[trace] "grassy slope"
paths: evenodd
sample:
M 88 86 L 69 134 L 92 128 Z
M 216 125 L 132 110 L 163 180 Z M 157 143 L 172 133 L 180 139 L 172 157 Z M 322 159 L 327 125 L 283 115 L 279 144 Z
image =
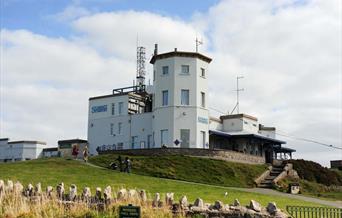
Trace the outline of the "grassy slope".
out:
M 260 175 L 266 170 L 266 165 L 254 165 L 237 163 L 201 158 L 185 156 L 131 156 L 133 173 L 143 175 L 187 181 L 224 186 L 245 187 L 253 187 L 253 180 Z M 116 160 L 117 156 L 112 154 L 102 155 L 90 158 L 90 162 L 100 166 L 107 167 L 112 162 Z
M 213 202 L 216 200 L 220 200 L 226 203 L 231 203 L 237 197 L 243 205 L 247 205 L 251 199 L 258 200 L 264 207 L 269 202 L 275 201 L 280 208 L 284 209 L 286 205 L 303 205 L 320 206 L 312 203 L 282 197 L 278 197 L 238 191 L 227 188 L 214 187 L 206 185 L 189 184 L 182 182 L 131 174 L 130 175 L 109 170 L 92 167 L 77 161 L 60 159 L 43 159 L 14 163 L 0 164 L 0 179 L 7 179 L 18 180 L 25 184 L 32 183 L 42 182 L 43 189 L 47 185 L 57 185 L 62 180 L 67 186 L 74 183 L 81 189 L 86 186 L 90 186 L 93 192 L 97 186 L 102 188 L 110 184 L 115 190 L 122 187 L 144 189 L 153 194 L 159 192 L 163 194 L 167 192 L 174 192 L 177 200 L 182 195 L 186 195 L 190 201 L 194 201 L 196 197 L 201 197 L 206 202 Z M 226 191 L 230 194 L 227 198 L 223 196 Z

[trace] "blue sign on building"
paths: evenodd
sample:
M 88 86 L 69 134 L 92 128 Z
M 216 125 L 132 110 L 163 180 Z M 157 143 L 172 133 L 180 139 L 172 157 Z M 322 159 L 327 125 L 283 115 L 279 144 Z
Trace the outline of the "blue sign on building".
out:
M 91 109 L 92 113 L 105 112 L 107 111 L 107 105 L 102 105 L 100 106 L 93 106 Z
M 198 117 L 198 122 L 205 124 L 208 124 L 208 119 L 203 117 Z

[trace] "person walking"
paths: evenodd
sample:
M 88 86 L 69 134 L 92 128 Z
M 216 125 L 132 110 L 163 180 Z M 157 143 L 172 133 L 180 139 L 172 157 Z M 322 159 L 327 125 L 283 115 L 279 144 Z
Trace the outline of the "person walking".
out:
M 123 172 L 123 163 L 121 155 L 120 154 L 116 160 L 118 161 L 118 164 L 120 172 Z
M 77 158 L 79 151 L 77 145 L 74 145 L 72 151 L 72 156 L 74 156 L 74 159 L 78 159 Z
M 131 169 L 131 161 L 127 156 L 125 159 L 125 171 L 126 173 L 130 173 Z
M 84 162 L 86 162 L 87 164 L 89 152 L 88 149 L 88 148 L 89 147 L 85 146 L 83 152 L 83 158 Z

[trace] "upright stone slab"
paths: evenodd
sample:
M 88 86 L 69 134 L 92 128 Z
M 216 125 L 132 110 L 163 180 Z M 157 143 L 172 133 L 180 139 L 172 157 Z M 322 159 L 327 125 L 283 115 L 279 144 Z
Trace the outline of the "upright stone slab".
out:
M 277 213 L 278 210 L 275 202 L 270 202 L 266 208 L 268 213 L 271 213 L 269 214 L 274 215 L 276 213 Z
M 77 186 L 74 184 L 73 183 L 70 187 L 69 192 L 69 200 L 71 201 L 75 201 L 77 197 Z
M 201 208 L 204 208 L 204 202 L 201 198 L 197 198 L 194 203 L 194 206 Z
M 140 190 L 139 194 L 140 198 L 140 199 L 142 202 L 146 202 L 147 200 L 147 195 L 145 190 Z
M 63 182 L 59 184 L 58 184 L 56 188 L 57 196 L 58 199 L 63 200 L 64 195 L 65 191 L 64 187 L 64 183 Z
M 250 203 L 249 208 L 257 212 L 261 212 L 261 207 L 260 203 L 257 202 L 253 200 L 251 200 Z
M 123 188 L 124 189 L 120 189 L 117 194 L 117 199 L 123 201 L 121 200 L 126 200 L 127 198 L 127 190 Z
M 182 210 L 188 209 L 188 201 L 186 196 L 182 196 L 180 200 L 180 206 Z
M 112 196 L 112 191 L 111 186 L 107 186 L 104 190 L 104 195 L 105 203 L 108 204 L 111 202 Z
M 102 200 L 102 190 L 99 186 L 98 188 L 97 186 L 95 196 L 95 200 L 98 202 Z
M 25 195 L 28 197 L 32 197 L 33 196 L 34 188 L 32 184 L 28 184 L 28 185 L 25 191 Z
M 51 186 L 47 186 L 46 190 L 46 194 L 48 197 L 52 197 L 53 187 Z
M 91 198 L 91 191 L 89 187 L 85 187 L 83 190 L 82 195 L 82 200 L 86 202 L 89 202 Z
M 0 180 L 0 197 L 4 195 L 5 189 L 5 184 L 3 180 Z
M 18 181 L 14 184 L 14 190 L 16 194 L 21 194 L 23 192 L 24 188 L 22 184 Z
M 14 185 L 12 180 L 7 180 L 7 184 L 6 189 L 7 192 L 13 192 L 14 188 Z
M 40 196 L 42 192 L 41 183 L 39 183 L 41 182 L 37 183 L 35 187 L 35 191 L 34 195 L 36 196 Z
M 153 207 L 159 207 L 160 203 L 160 194 L 158 193 L 156 193 L 153 201 L 152 204 Z
M 165 198 L 165 204 L 168 206 L 172 206 L 173 205 L 174 197 L 174 193 L 166 193 Z

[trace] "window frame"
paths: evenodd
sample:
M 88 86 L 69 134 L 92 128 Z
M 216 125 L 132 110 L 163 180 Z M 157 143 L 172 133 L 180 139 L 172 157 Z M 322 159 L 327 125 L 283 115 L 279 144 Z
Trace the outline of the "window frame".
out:
M 122 122 L 118 122 L 118 135 L 121 135 L 122 133 Z
M 169 97 L 168 94 L 168 90 L 163 90 L 162 93 L 162 106 L 168 106 Z M 163 95 L 166 94 L 165 96 Z
M 206 78 L 206 72 L 205 68 L 200 68 L 201 72 L 201 75 L 199 75 L 203 78 Z
M 119 103 L 118 110 L 118 114 L 121 115 L 123 114 L 123 106 L 124 106 L 123 102 L 119 102 L 118 105 Z
M 190 104 L 190 90 L 188 89 L 181 89 L 181 105 L 184 106 L 189 106 Z M 187 99 L 186 98 L 182 98 L 186 96 L 186 95 L 182 95 L 185 93 L 187 93 Z
M 206 107 L 206 101 L 205 96 L 206 98 L 205 93 L 206 92 L 200 92 L 201 94 L 201 107 L 204 108 Z
M 190 65 L 181 65 L 181 75 L 190 75 Z M 182 70 L 186 67 L 187 68 L 187 72 L 185 72 Z
M 169 75 L 169 66 L 162 66 L 162 76 L 166 76 Z M 165 70 L 167 71 L 164 71 Z

